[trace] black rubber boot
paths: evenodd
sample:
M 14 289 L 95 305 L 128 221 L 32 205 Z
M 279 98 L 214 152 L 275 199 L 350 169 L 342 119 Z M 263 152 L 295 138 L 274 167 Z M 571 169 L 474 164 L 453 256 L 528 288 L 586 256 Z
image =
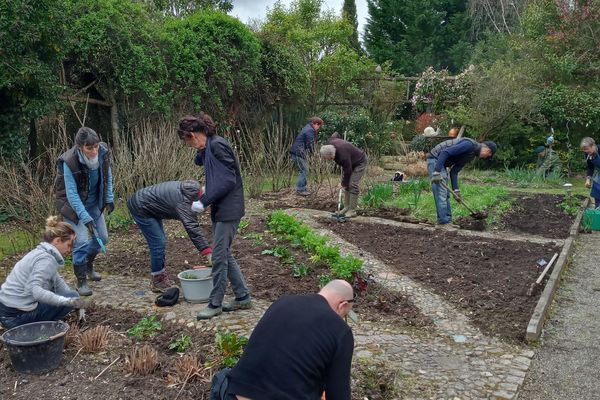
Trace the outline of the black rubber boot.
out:
M 88 296 L 92 295 L 92 291 L 89 287 L 87 283 L 86 272 L 87 274 L 87 265 L 75 265 L 73 266 L 77 281 L 77 290 L 80 296 Z
M 95 256 L 89 259 L 88 258 L 87 267 L 87 277 L 92 281 L 100 281 L 102 277 L 99 273 L 95 272 L 94 269 L 93 263 L 94 263 Z

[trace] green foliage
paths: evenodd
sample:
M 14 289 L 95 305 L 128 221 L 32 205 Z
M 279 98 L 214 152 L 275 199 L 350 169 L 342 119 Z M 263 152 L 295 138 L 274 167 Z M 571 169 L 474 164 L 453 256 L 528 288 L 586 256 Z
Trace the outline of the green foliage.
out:
M 293 277 L 296 278 L 301 278 L 309 275 L 311 271 L 311 268 L 303 264 L 296 264 L 292 266 L 293 273 Z
M 181 278 L 186 279 L 193 280 L 198 278 L 197 274 L 196 274 L 192 272 L 186 272 L 182 274 L 181 273 Z
M 527 187 L 538 186 L 545 183 L 552 185 L 559 185 L 562 181 L 562 177 L 560 173 L 555 171 L 545 176 L 539 173 L 534 169 L 529 169 L 522 167 L 517 167 L 513 168 L 506 168 L 504 172 L 507 179 L 511 181 L 516 182 L 516 186 L 521 187 Z
M 158 332 L 162 329 L 162 325 L 155 314 L 151 316 L 143 318 L 131 328 L 127 332 L 129 336 L 133 337 L 138 340 L 142 340 L 148 337 L 154 336 Z
M 434 0 L 412 1 L 382 0 L 368 0 L 368 6 L 370 18 L 365 31 L 365 44 L 370 55 L 378 62 L 391 60 L 394 69 L 404 74 L 413 75 L 419 73 L 427 67 L 432 66 L 437 69 L 446 68 L 456 72 L 464 67 L 469 58 L 472 46 L 469 40 L 470 27 L 471 23 L 466 8 L 468 2 L 457 0 Z
M 110 231 L 127 232 L 132 225 L 136 224 L 133 218 L 129 212 L 126 207 L 116 207 L 114 211 L 110 215 L 106 217 L 106 222 L 107 226 Z
M 233 332 L 217 332 L 215 339 L 216 345 L 222 357 L 222 365 L 225 367 L 232 367 L 237 363 L 243 352 L 244 348 L 248 342 L 248 338 L 237 334 Z
M 328 284 L 333 278 L 332 278 L 330 274 L 323 274 L 319 276 L 319 285 L 321 288 Z
M 246 235 L 241 238 L 248 240 L 252 240 L 254 245 L 257 246 L 261 246 L 264 244 L 263 235 L 260 233 L 250 233 Z
M 168 64 L 174 84 L 179 89 L 175 96 L 175 100 L 191 109 L 200 109 L 209 110 L 217 119 L 225 116 L 228 110 L 238 107 L 245 101 L 254 98 L 256 81 L 261 69 L 260 60 L 260 44 L 257 38 L 245 25 L 235 18 L 214 11 L 204 11 L 195 13 L 184 19 L 172 18 L 166 20 L 163 38 L 166 44 Z M 189 88 L 194 88 L 190 94 Z
M 270 215 L 268 224 L 270 229 L 279 234 L 285 235 L 286 239 L 291 241 L 295 240 L 299 242 L 304 246 L 305 250 L 312 254 L 310 258 L 313 263 L 323 263 L 329 267 L 332 276 L 342 279 L 350 280 L 355 272 L 361 271 L 364 263 L 359 259 L 350 255 L 346 256 L 342 256 L 338 246 L 331 246 L 327 244 L 329 239 L 312 231 L 307 225 L 282 211 L 275 211 Z
M 278 245 L 270 249 L 263 250 L 261 253 L 263 255 L 271 255 L 278 258 L 287 259 L 291 257 L 291 252 L 286 246 Z
M 181 336 L 172 342 L 168 345 L 169 350 L 173 350 L 179 353 L 183 353 L 184 352 L 192 346 L 192 341 L 190 336 L 186 335 L 181 335 Z
M 60 89 L 57 71 L 59 67 L 63 51 L 64 29 L 65 23 L 64 0 L 15 0 L 2 2 L 0 6 L 0 104 L 0 157 L 20 159 L 26 146 L 25 132 L 31 119 L 38 118 L 46 114 L 56 103 L 58 93 Z
M 238 229 L 238 233 L 241 233 L 249 227 L 250 223 L 250 221 L 246 219 L 242 219 L 239 224 Z
M 412 179 L 407 182 L 399 186 L 402 194 L 407 194 L 409 209 L 413 210 L 418 208 L 423 192 L 429 189 L 430 185 L 429 180 L 425 179 Z
M 342 18 L 348 22 L 352 28 L 352 35 L 350 40 L 351 46 L 355 51 L 360 52 L 362 51 L 358 37 L 358 26 L 357 15 L 356 0 L 344 0 L 342 8 Z
M 202 9 L 216 9 L 225 12 L 230 12 L 233 8 L 232 0 L 146 0 L 158 11 L 175 16 L 180 16 L 192 13 Z
M 570 194 L 565 196 L 563 200 L 560 204 L 560 208 L 568 214 L 574 217 L 578 213 L 581 208 L 581 200 L 576 196 Z
M 385 203 L 391 199 L 393 195 L 393 186 L 387 182 L 383 184 L 379 184 L 375 186 L 368 190 L 366 194 L 362 196 L 361 201 L 366 207 L 371 208 L 378 208 L 382 207 Z

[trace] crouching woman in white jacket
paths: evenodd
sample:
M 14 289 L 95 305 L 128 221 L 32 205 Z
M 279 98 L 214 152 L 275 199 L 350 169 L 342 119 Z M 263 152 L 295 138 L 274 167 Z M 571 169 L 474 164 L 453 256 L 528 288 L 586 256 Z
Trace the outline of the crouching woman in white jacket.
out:
M 59 221 L 56 216 L 52 216 L 47 219 L 47 223 L 42 242 L 34 249 L 27 254 L 16 264 L 7 278 L 0 288 L 0 322 L 5 328 L 10 329 L 28 323 L 42 321 L 53 321 L 62 319 L 72 310 L 76 308 L 82 308 L 83 302 L 76 291 L 72 290 L 58 273 L 58 270 L 64 266 L 64 257 L 72 251 L 73 242 L 76 234 L 69 224 Z

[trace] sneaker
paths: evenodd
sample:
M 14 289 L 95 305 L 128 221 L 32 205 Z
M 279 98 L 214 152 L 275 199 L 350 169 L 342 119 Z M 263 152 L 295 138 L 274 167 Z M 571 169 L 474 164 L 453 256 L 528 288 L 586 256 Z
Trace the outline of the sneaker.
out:
M 295 193 L 299 196 L 304 196 L 304 197 L 312 195 L 310 194 L 312 193 L 306 190 L 303 191 L 298 191 Z
M 173 284 L 166 273 L 164 272 L 157 275 L 152 275 L 151 287 L 151 291 L 157 293 L 162 293 L 166 290 L 173 286 Z
M 229 312 L 236 311 L 242 309 L 250 309 L 252 306 L 251 296 L 250 298 L 249 294 L 246 299 L 242 300 L 233 300 L 229 302 L 222 305 L 223 312 Z
M 197 314 L 197 320 L 207 320 L 219 315 L 223 312 L 223 308 L 221 307 L 212 308 L 207 306 L 206 308 L 201 311 Z

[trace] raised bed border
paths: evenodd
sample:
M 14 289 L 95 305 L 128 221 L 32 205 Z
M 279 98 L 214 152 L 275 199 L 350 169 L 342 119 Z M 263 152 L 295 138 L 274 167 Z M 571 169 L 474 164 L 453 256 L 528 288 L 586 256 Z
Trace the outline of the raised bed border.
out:
M 556 291 L 559 286 L 563 271 L 569 260 L 574 248 L 574 242 L 578 234 L 583 214 L 588 207 L 590 199 L 588 198 L 582 202 L 582 208 L 578 213 L 570 229 L 569 236 L 564 242 L 563 248 L 535 308 L 527 328 L 525 340 L 530 343 L 539 341 L 549 308 L 553 301 Z

